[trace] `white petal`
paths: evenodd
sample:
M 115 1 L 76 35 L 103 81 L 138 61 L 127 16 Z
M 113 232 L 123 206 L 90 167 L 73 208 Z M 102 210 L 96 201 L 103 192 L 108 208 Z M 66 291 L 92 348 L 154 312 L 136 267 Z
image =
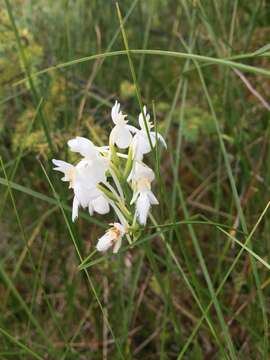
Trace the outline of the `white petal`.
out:
M 137 142 L 137 148 L 138 152 L 144 155 L 145 154 L 149 153 L 151 150 L 151 146 L 148 138 L 147 133 L 141 131 L 139 134 Z M 153 146 L 153 140 L 151 137 L 152 144 Z
M 111 115 L 112 119 L 115 124 L 117 123 L 117 116 L 120 106 L 120 105 L 116 100 L 115 103 L 113 107 L 112 106 Z
M 130 132 L 135 134 L 140 130 L 135 127 L 131 125 L 126 125 L 127 127 L 130 131 Z
M 145 146 L 145 140 L 143 134 L 142 136 L 142 131 L 140 131 L 134 135 L 132 142 L 132 148 L 134 159 L 138 161 L 142 161 L 143 157 L 143 155 L 150 151 L 151 149 L 147 144 L 147 142 Z
M 120 112 L 120 102 L 119 104 L 116 100 L 115 103 L 113 107 L 112 106 L 111 115 L 112 119 L 115 125 L 117 125 L 121 123 L 125 123 L 126 121 L 125 122 L 126 115 L 123 114 L 121 110 Z
M 90 201 L 88 205 L 88 209 L 90 216 L 92 216 L 94 212 L 92 201 Z
M 99 239 L 97 244 L 96 247 L 97 250 L 102 252 L 106 251 L 112 246 L 113 242 L 113 234 L 109 231 L 108 231 Z
M 156 135 L 156 133 L 152 131 L 151 133 L 150 131 L 150 136 L 153 149 L 154 148 L 156 144 L 156 137 L 158 138 L 158 133 L 157 136 Z M 147 132 L 146 135 L 148 142 L 150 146 L 151 147 L 150 143 L 149 142 L 149 138 L 148 140 Z
M 153 193 L 152 191 L 148 191 L 147 194 L 148 198 L 150 202 L 150 204 L 154 205 L 158 205 L 159 203 L 157 199 Z
M 61 178 L 62 181 L 67 181 L 73 183 L 75 179 L 76 175 L 75 167 L 73 165 L 61 160 L 59 160 L 53 159 L 52 161 L 55 166 L 56 164 L 56 167 L 52 169 L 64 173 L 65 177 Z M 73 185 L 69 186 L 72 187 L 72 186 Z
M 74 222 L 77 218 L 78 216 L 79 202 L 76 197 L 77 196 L 74 196 L 72 210 L 72 221 Z
M 121 125 L 117 125 L 112 129 L 111 133 L 110 138 L 113 144 L 116 144 L 119 148 L 124 149 L 128 148 L 131 143 L 132 139 L 132 136 L 128 128 L 125 124 Z
M 110 210 L 109 204 L 105 197 L 102 195 L 92 201 L 92 203 L 94 211 L 98 213 L 103 215 L 104 214 L 108 213 Z
M 135 165 L 135 166 L 133 174 L 133 180 L 138 182 L 140 179 L 145 178 L 150 182 L 151 182 L 155 179 L 155 175 L 152 169 L 143 163 L 141 163 L 137 161 Z
M 145 225 L 147 220 L 148 213 L 150 209 L 150 203 L 146 193 L 141 193 L 138 198 L 136 204 L 136 211 L 138 219 L 140 224 Z
M 82 137 L 77 137 L 68 141 L 68 146 L 70 147 L 71 151 L 80 153 L 83 157 L 91 158 L 92 157 L 96 156 L 98 152 L 96 147 L 95 146 L 89 139 Z
M 95 157 L 94 159 L 90 160 L 83 159 L 76 165 L 77 175 L 77 180 L 84 184 L 85 187 L 92 187 L 96 185 L 100 182 L 102 182 L 106 180 L 106 176 L 105 174 L 108 167 L 108 163 L 106 159 L 101 156 L 99 157 Z
M 55 165 L 57 166 L 53 169 L 59 171 L 60 171 L 64 173 L 69 170 L 73 168 L 74 167 L 73 165 L 61 160 L 59 160 L 53 159 L 52 161 L 54 165 Z
M 76 183 L 73 189 L 76 197 L 80 205 L 84 208 L 88 207 L 89 202 L 92 200 L 92 195 L 90 190 L 82 186 L 78 183 Z
M 147 109 L 145 105 L 143 109 L 144 117 L 142 113 L 140 113 L 139 118 L 139 124 L 141 129 L 145 132 L 146 132 L 148 128 L 149 132 L 150 130 L 153 126 L 151 122 L 150 121 L 150 116 L 151 115 L 147 114 Z M 146 122 L 147 129 L 146 130 L 145 123 Z
M 116 142 L 117 134 L 118 136 L 117 130 L 118 130 L 116 126 L 111 130 L 111 132 L 109 138 L 109 143 L 113 144 L 113 146 Z
M 143 156 L 144 155 L 148 153 L 155 147 L 156 143 L 156 133 L 152 131 L 150 133 L 149 131 L 149 137 L 148 135 L 146 131 L 144 130 L 139 130 L 135 135 L 133 139 L 133 146 L 135 154 L 135 158 L 138 160 L 142 160 Z M 161 141 L 164 146 L 166 147 L 166 143 L 163 137 L 159 134 L 157 134 L 157 138 Z M 149 138 L 150 135 L 151 142 L 150 144 Z M 151 143 L 152 144 L 152 148 L 151 145 Z
M 122 237 L 120 237 L 115 243 L 113 248 L 113 252 L 114 254 L 118 252 L 121 246 L 122 242 Z

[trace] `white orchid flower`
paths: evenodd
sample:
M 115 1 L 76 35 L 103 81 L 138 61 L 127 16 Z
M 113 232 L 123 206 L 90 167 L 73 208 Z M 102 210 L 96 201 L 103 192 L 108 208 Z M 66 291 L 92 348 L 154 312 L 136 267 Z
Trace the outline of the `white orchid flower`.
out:
M 162 143 L 165 148 L 167 147 L 166 143 L 163 137 L 158 132 L 157 134 L 153 131 L 151 131 L 154 125 L 150 120 L 150 115 L 147 111 L 146 105 L 143 109 L 144 115 L 140 112 L 139 119 L 140 130 L 138 130 L 133 138 L 132 143 L 133 155 L 136 160 L 142 161 L 144 154 L 151 152 L 151 145 L 149 139 L 150 136 L 151 142 L 154 148 L 156 144 L 156 137 Z M 149 136 L 148 135 L 149 132 Z
M 119 148 L 124 149 L 128 148 L 132 141 L 132 133 L 134 133 L 139 130 L 134 127 L 130 125 L 126 124 L 128 123 L 128 121 L 124 119 L 128 116 L 124 115 L 120 109 L 120 105 L 121 104 L 116 101 L 113 107 L 112 106 L 111 115 L 112 119 L 115 125 L 111 132 L 110 137 L 110 143 L 114 145 L 115 143 Z
M 96 189 L 99 194 L 97 197 L 92 200 L 90 200 L 88 206 L 89 214 L 92 216 L 94 212 L 95 212 L 102 215 L 107 214 L 110 210 L 109 202 L 102 192 L 98 189 Z
M 130 177 L 134 191 L 133 197 L 130 204 L 136 203 L 136 215 L 140 224 L 145 225 L 147 220 L 147 218 L 151 205 L 158 205 L 159 203 L 155 196 L 151 190 L 151 183 L 155 178 L 154 172 L 149 167 L 142 163 L 136 162 L 132 173 Z
M 86 208 L 88 207 L 90 215 L 95 211 L 100 214 L 104 214 L 109 212 L 109 204 L 103 194 L 96 186 L 100 182 L 106 179 L 105 173 L 95 172 L 96 163 L 83 159 L 75 166 L 64 161 L 60 160 L 53 159 L 53 163 L 57 166 L 53 169 L 64 173 L 63 181 L 69 182 L 69 188 L 72 188 L 74 192 L 74 195 L 72 211 L 72 221 L 75 221 L 78 216 L 78 211 L 79 207 Z
M 113 223 L 111 228 L 107 230 L 105 234 L 100 238 L 99 239 L 96 248 L 99 251 L 104 252 L 108 250 L 112 245 L 113 247 L 113 253 L 117 253 L 119 250 L 121 246 L 122 240 L 122 238 L 126 233 L 124 226 L 119 223 Z
M 107 158 L 101 155 L 100 152 L 105 152 L 105 147 L 98 147 L 93 144 L 90 140 L 83 137 L 77 137 L 68 141 L 68 145 L 72 152 L 76 152 L 81 154 L 88 163 L 89 174 L 90 173 L 101 182 L 105 181 L 105 173 L 107 169 L 108 171 L 109 166 L 109 162 Z

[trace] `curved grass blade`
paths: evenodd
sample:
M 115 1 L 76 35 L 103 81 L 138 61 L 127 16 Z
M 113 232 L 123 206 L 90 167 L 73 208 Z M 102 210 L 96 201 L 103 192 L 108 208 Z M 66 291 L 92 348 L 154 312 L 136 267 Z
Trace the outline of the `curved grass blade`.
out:
M 204 63 L 208 63 L 208 65 L 218 65 L 230 67 L 238 69 L 246 72 L 268 76 L 270 76 L 270 70 L 240 63 L 229 59 L 223 58 L 217 58 L 201 55 L 196 54 L 179 52 L 163 50 L 153 49 L 130 49 L 128 50 L 122 50 L 102 53 L 80 58 L 51 66 L 49 67 L 34 73 L 31 73 L 32 78 L 38 77 L 44 74 L 49 73 L 56 70 L 68 67 L 78 64 L 99 59 L 106 58 L 123 55 L 132 54 L 136 55 L 161 56 L 165 56 L 177 59 L 189 59 Z M 27 82 L 27 78 L 23 78 L 12 85 L 15 87 L 23 83 Z M 254 57 L 254 55 L 250 54 L 250 58 Z M 240 54 L 238 58 L 241 58 Z M 246 59 L 246 55 L 244 58 Z

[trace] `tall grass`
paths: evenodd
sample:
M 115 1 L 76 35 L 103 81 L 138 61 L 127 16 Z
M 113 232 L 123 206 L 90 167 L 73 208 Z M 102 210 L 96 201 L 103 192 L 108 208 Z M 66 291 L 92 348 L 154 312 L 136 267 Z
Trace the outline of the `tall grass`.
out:
M 0 359 L 269 359 L 269 215 L 269 100 L 269 6 L 266 1 L 202 2 L 155 0 L 126 0 L 115 4 L 109 1 L 40 1 L 0 0 L 0 84 L 1 141 L 0 270 Z M 115 99 L 120 100 L 134 125 L 144 104 L 150 109 L 156 130 L 165 135 L 168 146 L 167 151 L 157 146 L 148 158 L 156 172 L 156 192 L 159 196 L 160 205 L 154 209 L 143 234 L 132 247 L 125 243 L 117 255 L 108 252 L 103 255 L 95 251 L 96 240 L 106 227 L 110 217 L 90 217 L 85 211 L 74 225 L 71 221 L 71 200 L 67 190 L 52 172 L 51 156 L 76 161 L 66 151 L 66 141 L 76 135 L 86 136 L 102 145 L 111 127 L 110 109 Z

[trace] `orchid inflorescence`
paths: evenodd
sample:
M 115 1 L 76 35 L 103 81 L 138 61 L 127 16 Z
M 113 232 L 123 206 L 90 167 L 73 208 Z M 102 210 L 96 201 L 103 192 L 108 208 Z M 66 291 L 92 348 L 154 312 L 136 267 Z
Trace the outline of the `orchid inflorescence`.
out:
M 125 235 L 130 244 L 134 241 L 141 225 L 146 225 L 147 219 L 151 205 L 158 205 L 159 202 L 151 190 L 151 183 L 156 178 L 153 170 L 143 162 L 144 156 L 154 148 L 158 139 L 166 148 L 166 143 L 160 134 L 152 130 L 153 126 L 150 120 L 150 116 L 145 106 L 139 116 L 139 129 L 128 124 L 127 115 L 124 115 L 120 109 L 120 104 L 116 101 L 111 111 L 111 115 L 114 125 L 109 138 L 109 146 L 98 147 L 85 137 L 77 137 L 68 141 L 68 145 L 71 151 L 81 155 L 82 159 L 75 165 L 59 160 L 53 159 L 54 169 L 64 173 L 63 181 L 69 182 L 69 188 L 73 189 L 74 194 L 72 212 L 72 220 L 75 221 L 78 216 L 79 207 L 88 208 L 90 216 L 95 212 L 102 215 L 109 213 L 111 207 L 115 212 L 118 222 L 112 223 L 110 228 L 106 232 L 97 242 L 96 250 L 103 252 L 112 247 L 114 253 L 117 253 L 121 245 L 122 239 Z

